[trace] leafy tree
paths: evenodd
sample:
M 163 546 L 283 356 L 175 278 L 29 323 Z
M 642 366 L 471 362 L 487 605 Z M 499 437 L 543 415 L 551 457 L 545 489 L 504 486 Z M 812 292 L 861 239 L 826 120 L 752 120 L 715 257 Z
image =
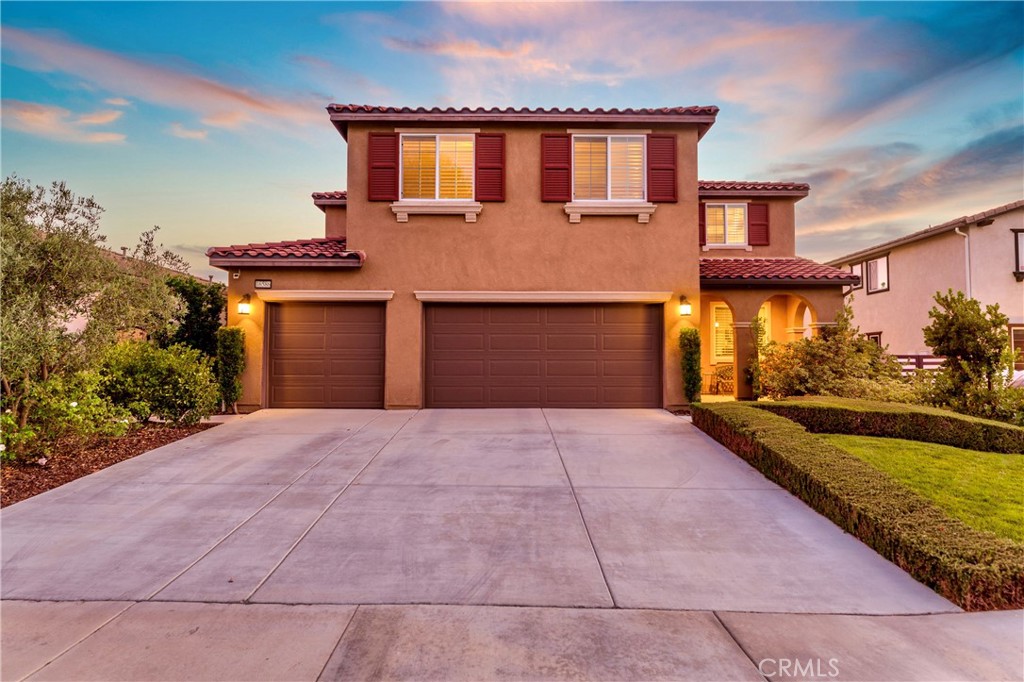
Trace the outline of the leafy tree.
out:
M 198 350 L 212 357 L 217 355 L 217 333 L 226 304 L 225 287 L 218 283 L 205 284 L 187 276 L 172 276 L 166 280 L 166 284 L 176 295 L 179 300 L 179 306 L 168 328 L 158 335 L 158 340 L 162 346 L 181 344 Z
M 67 375 L 95 366 L 101 353 L 121 336 L 132 332 L 146 334 L 165 326 L 171 303 L 170 291 L 163 282 L 162 266 L 181 264 L 179 259 L 155 246 L 153 237 L 158 227 L 143 234 L 133 254 L 136 258 L 120 265 L 116 256 L 101 246 L 105 239 L 98 229 L 103 209 L 91 198 L 78 197 L 61 182 L 54 182 L 48 189 L 12 175 L 4 180 L 0 189 L 0 313 L 0 342 L 4 351 L 0 378 L 3 409 L 9 409 L 17 428 L 28 428 L 36 398 L 35 385 L 57 375 Z
M 987 305 L 984 310 L 978 301 L 950 289 L 947 293 L 937 292 L 934 297 L 936 304 L 929 312 L 931 323 L 923 329 L 925 340 L 935 353 L 946 358 L 931 384 L 930 401 L 969 414 L 1024 424 L 1024 390 L 1009 386 L 1013 365 L 1013 355 L 1008 328 L 1008 317 L 1000 312 L 998 304 Z

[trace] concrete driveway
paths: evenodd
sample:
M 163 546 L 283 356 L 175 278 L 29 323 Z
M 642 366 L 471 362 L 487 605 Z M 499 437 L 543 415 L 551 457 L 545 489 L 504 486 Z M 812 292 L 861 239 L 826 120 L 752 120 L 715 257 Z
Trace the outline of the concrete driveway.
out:
M 507 410 L 338 411 L 268 410 L 225 424 L 10 507 L 2 513 L 3 679 L 127 679 L 504 678 L 763 679 L 760 659 L 785 657 L 819 637 L 818 657 L 845 656 L 846 680 L 870 672 L 874 679 L 987 679 L 1020 673 L 1021 614 L 964 614 L 772 483 L 682 419 L 660 410 Z M 863 622 L 864 631 L 891 643 L 897 630 L 908 644 L 919 636 L 920 662 L 904 648 L 897 663 L 868 669 L 854 642 L 827 637 Z M 974 653 L 972 636 L 1002 650 L 995 656 Z M 770 626 L 788 617 L 786 631 Z

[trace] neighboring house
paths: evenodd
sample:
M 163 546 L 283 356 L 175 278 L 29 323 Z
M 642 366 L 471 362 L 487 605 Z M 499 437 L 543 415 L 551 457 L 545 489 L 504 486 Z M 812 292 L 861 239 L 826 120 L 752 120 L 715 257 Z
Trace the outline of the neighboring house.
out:
M 749 324 L 759 313 L 768 319 L 772 337 L 784 341 L 832 320 L 842 304 L 842 287 L 859 280 L 849 273 L 794 257 L 795 205 L 810 189 L 796 183 L 698 182 L 697 145 L 716 119 L 718 107 L 680 107 L 656 109 L 421 109 L 330 104 L 329 118 L 348 144 L 348 190 L 313 194 L 326 219 L 325 238 L 210 248 L 210 264 L 229 271 L 229 322 L 245 329 L 247 353 L 241 404 L 247 407 L 675 407 L 683 404 L 678 336 L 684 326 L 702 329 L 705 373 L 727 365 L 743 378 L 752 345 Z M 750 396 L 750 385 L 741 379 L 734 386 L 739 397 Z
M 1008 316 L 1012 343 L 1019 352 L 1024 350 L 1024 199 L 976 214 L 962 217 L 832 260 L 829 264 L 862 276 L 862 283 L 849 290 L 856 323 L 862 332 L 899 356 L 928 355 L 932 352 L 924 341 L 923 328 L 930 324 L 928 312 L 935 304 L 933 297 L 936 292 L 961 291 L 985 305 L 997 303 L 1001 311 Z M 1024 369 L 1023 362 L 1017 364 L 1017 369 Z

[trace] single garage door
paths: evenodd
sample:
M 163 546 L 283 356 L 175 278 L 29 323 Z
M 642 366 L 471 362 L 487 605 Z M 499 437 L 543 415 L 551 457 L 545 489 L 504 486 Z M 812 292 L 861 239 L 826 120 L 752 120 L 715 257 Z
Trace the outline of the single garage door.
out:
M 437 304 L 426 307 L 426 405 L 430 407 L 661 407 L 661 352 L 662 306 L 631 304 L 556 304 L 534 305 L 512 304 Z
M 383 304 L 369 303 L 282 303 L 269 306 L 269 406 L 287 408 L 383 408 L 385 308 Z

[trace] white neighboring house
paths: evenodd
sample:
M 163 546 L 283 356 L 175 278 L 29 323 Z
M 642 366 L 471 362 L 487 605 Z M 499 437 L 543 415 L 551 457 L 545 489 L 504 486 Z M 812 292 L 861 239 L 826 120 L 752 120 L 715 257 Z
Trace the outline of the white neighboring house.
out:
M 976 214 L 963 217 L 831 260 L 827 264 L 861 274 L 861 285 L 849 290 L 855 321 L 861 331 L 897 356 L 929 356 L 932 352 L 925 342 L 922 329 L 930 323 L 928 312 L 934 305 L 933 295 L 938 291 L 958 290 L 986 305 L 998 303 L 1001 311 L 1008 316 L 1012 343 L 1017 350 L 1024 350 L 1024 203 L 1024 199 Z M 1024 363 L 1018 362 L 1015 369 L 1024 371 Z

